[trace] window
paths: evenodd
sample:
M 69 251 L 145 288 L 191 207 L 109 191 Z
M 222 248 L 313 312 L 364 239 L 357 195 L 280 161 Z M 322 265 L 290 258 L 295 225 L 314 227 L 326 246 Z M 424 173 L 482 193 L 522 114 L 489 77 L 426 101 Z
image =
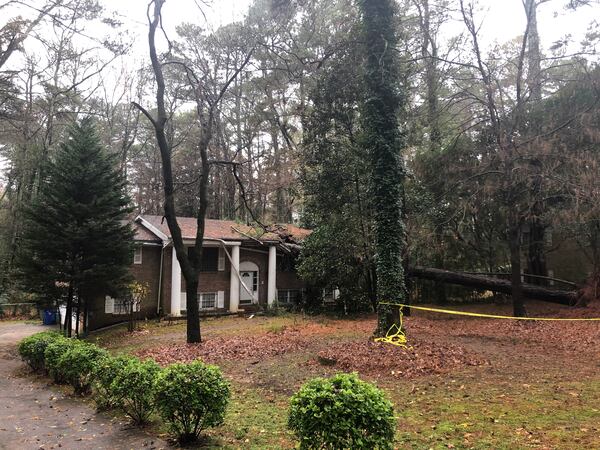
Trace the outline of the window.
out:
M 554 278 L 554 270 L 550 269 L 548 269 L 547 274 L 549 278 Z M 554 286 L 555 284 L 555 280 L 551 279 L 552 280 L 548 280 L 550 286 Z
M 280 257 L 277 257 L 277 271 L 282 272 L 294 272 L 295 270 L 295 258 L 290 255 L 285 254 Z
M 134 264 L 142 264 L 142 247 L 136 247 L 134 251 Z
M 219 269 L 219 247 L 204 247 L 202 253 L 202 258 L 200 270 L 202 272 L 217 272 Z M 191 246 L 188 250 L 188 256 L 193 249 Z
M 300 290 L 278 290 L 277 294 L 278 294 L 277 300 L 280 305 L 293 305 L 298 303 L 300 298 Z
M 338 298 L 339 296 L 339 290 L 337 289 L 330 289 L 332 288 L 323 290 L 323 302 L 326 303 L 331 303 L 335 302 Z
M 217 293 L 198 293 L 199 309 L 215 309 L 217 305 Z
M 549 227 L 544 230 L 544 242 L 547 248 L 548 247 L 552 247 L 553 245 L 553 229 L 550 227 Z
M 125 315 L 129 313 L 131 306 L 131 301 L 124 299 L 116 299 L 106 296 L 105 299 L 105 313 L 109 314 L 120 315 Z M 141 302 L 137 302 L 133 304 L 134 312 L 139 312 L 141 308 Z

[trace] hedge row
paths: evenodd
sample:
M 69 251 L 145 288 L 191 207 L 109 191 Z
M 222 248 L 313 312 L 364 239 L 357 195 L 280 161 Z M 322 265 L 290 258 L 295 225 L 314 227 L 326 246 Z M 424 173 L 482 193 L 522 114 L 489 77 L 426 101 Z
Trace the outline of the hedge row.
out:
M 203 429 L 222 424 L 230 395 L 229 384 L 224 380 L 219 368 L 197 361 L 187 364 L 174 364 L 162 369 L 152 360 L 141 360 L 128 356 L 111 356 L 104 350 L 92 344 L 64 337 L 57 333 L 43 332 L 24 339 L 20 344 L 19 351 L 23 359 L 36 371 L 44 371 L 52 376 L 57 383 L 70 383 L 77 394 L 93 393 L 98 408 L 118 408 L 138 424 L 146 423 L 156 410 L 181 443 L 196 440 Z M 330 378 L 317 378 L 309 381 L 291 398 L 288 425 L 300 442 L 300 449 L 392 449 L 396 424 L 392 405 L 381 390 L 361 380 L 354 374 L 338 374 Z
M 117 408 L 131 418 L 135 424 L 145 424 L 156 410 L 181 442 L 196 440 L 204 429 L 222 424 L 230 395 L 229 385 L 223 378 L 219 368 L 196 361 L 189 364 L 175 364 L 163 369 L 150 359 L 142 361 L 137 358 L 126 356 L 112 356 L 105 350 L 91 343 L 67 338 L 56 332 L 42 332 L 26 338 L 20 342 L 19 352 L 23 360 L 27 362 L 33 370 L 48 374 L 58 383 L 67 383 L 73 386 L 75 393 L 82 395 L 92 394 L 99 409 Z

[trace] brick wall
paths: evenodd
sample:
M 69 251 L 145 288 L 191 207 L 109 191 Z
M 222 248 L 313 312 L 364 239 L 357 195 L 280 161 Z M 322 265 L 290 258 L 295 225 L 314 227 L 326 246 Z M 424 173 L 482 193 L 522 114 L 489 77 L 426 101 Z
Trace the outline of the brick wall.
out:
M 158 277 L 160 262 L 161 246 L 144 246 L 142 249 L 142 264 L 132 264 L 130 270 L 136 281 L 147 284 L 149 288 L 149 293 L 147 298 L 143 299 L 137 317 L 141 320 L 157 317 L 158 287 L 159 282 Z M 128 316 L 120 314 L 105 314 L 105 294 L 97 296 L 91 304 L 88 313 L 90 331 L 114 324 L 128 321 Z
M 159 282 L 158 275 L 160 266 L 161 246 L 144 246 L 142 252 L 142 264 L 138 265 L 134 264 L 131 268 L 132 273 L 137 281 L 148 283 L 150 289 L 149 296 L 143 303 L 139 316 L 143 318 L 155 317 L 159 293 Z M 229 310 L 230 300 L 229 288 L 230 284 L 231 268 L 229 260 L 225 257 L 225 270 L 216 272 L 202 272 L 200 275 L 198 292 L 212 292 L 225 291 L 225 310 Z M 268 267 L 268 253 L 266 249 L 252 249 L 241 247 L 240 252 L 240 262 L 249 261 L 257 265 L 259 269 L 259 305 L 267 305 Z M 168 247 L 164 251 L 162 282 L 160 296 L 161 314 L 170 314 L 171 274 L 172 248 Z M 127 320 L 127 316 L 108 314 L 104 314 L 104 297 L 94 302 L 94 308 L 90 312 L 90 324 L 94 322 L 95 328 L 97 328 Z M 295 272 L 287 272 L 277 271 L 276 289 L 302 289 L 305 285 L 297 276 Z M 185 293 L 185 281 L 182 275 L 181 291 Z

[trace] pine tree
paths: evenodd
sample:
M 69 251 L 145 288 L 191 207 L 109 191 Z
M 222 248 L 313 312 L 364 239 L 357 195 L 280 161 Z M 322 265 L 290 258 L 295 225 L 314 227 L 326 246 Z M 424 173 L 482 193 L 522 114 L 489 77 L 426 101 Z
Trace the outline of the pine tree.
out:
M 398 323 L 397 308 L 384 303 L 404 303 L 406 296 L 402 260 L 405 243 L 405 232 L 402 214 L 404 170 L 401 154 L 403 144 L 397 118 L 402 99 L 398 88 L 400 84 L 396 48 L 397 41 L 394 22 L 395 14 L 394 6 L 392 0 L 360 0 L 359 5 L 362 13 L 363 43 L 365 52 L 363 65 L 364 101 L 361 109 L 363 132 L 363 146 L 365 153 L 371 158 L 372 174 L 372 196 L 375 223 L 377 294 L 379 302 L 378 311 L 378 327 L 375 334 L 385 334 L 392 324 Z
M 26 221 L 23 235 L 19 274 L 23 289 L 36 294 L 41 303 L 51 304 L 62 298 L 66 303 L 69 322 L 73 311 L 84 316 L 84 333 L 87 332 L 87 310 L 91 302 L 107 293 L 116 295 L 123 290 L 130 277 L 128 269 L 131 261 L 133 245 L 133 232 L 125 220 L 127 215 L 131 211 L 125 189 L 126 181 L 118 166 L 118 160 L 102 147 L 91 118 L 86 118 L 71 127 L 67 139 L 61 146 L 54 160 L 49 163 L 39 194 L 26 213 Z M 71 326 L 66 322 L 66 331 L 71 335 Z

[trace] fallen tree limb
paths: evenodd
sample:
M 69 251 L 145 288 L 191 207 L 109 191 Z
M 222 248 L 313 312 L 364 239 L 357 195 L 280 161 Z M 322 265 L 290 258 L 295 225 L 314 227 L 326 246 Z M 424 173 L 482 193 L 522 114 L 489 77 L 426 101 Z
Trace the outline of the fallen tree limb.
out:
M 409 268 L 409 274 L 411 277 L 470 287 L 477 289 L 491 291 L 511 295 L 511 281 L 479 275 L 477 275 L 432 268 L 427 268 L 416 266 Z M 579 291 L 575 290 L 571 291 L 559 290 L 546 288 L 536 285 L 523 283 L 523 295 L 527 298 L 541 300 L 571 306 L 577 303 L 579 296 Z

